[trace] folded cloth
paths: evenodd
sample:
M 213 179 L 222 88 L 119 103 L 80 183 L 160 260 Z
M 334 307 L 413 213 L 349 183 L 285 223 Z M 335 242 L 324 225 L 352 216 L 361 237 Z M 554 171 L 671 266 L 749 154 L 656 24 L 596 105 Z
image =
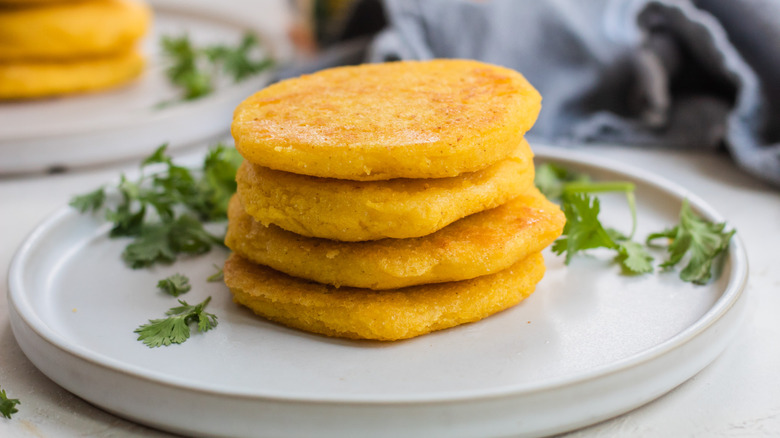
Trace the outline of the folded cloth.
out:
M 365 60 L 375 62 L 403 59 L 472 58 L 513 68 L 524 74 L 544 96 L 542 113 L 528 137 L 561 144 L 592 142 L 714 150 L 725 146 L 740 167 L 780 187 L 780 80 L 780 55 L 780 3 L 776 0 L 542 0 L 385 0 L 385 7 L 389 25 L 373 40 Z

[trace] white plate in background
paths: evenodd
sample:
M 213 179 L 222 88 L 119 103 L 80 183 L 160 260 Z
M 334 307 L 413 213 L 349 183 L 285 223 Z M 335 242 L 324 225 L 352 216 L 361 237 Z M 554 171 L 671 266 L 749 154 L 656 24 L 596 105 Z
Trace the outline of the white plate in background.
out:
M 40 225 L 17 252 L 9 273 L 9 306 L 12 329 L 22 350 L 41 371 L 67 390 L 117 415 L 161 429 L 191 435 L 292 437 L 296 436 L 451 437 L 536 436 L 568 431 L 624 413 L 660 396 L 691 377 L 716 358 L 732 338 L 746 307 L 743 293 L 747 277 L 747 259 L 738 235 L 732 240 L 720 277 L 705 287 L 681 282 L 674 272 L 626 278 L 606 257 L 577 256 L 569 267 L 558 257 L 546 253 L 548 272 L 533 295 L 519 305 L 484 320 L 408 340 L 389 343 L 352 341 L 313 335 L 262 320 L 233 303 L 225 285 L 204 281 L 227 256 L 223 250 L 148 270 L 130 270 L 121 263 L 120 254 L 127 241 L 107 239 L 107 224 L 65 208 Z M 688 198 L 693 208 L 713 222 L 724 219 L 693 194 L 658 177 L 624 165 L 617 165 L 570 151 L 534 147 L 539 161 L 554 161 L 604 180 L 630 180 L 636 184 L 639 219 L 638 239 L 676 223 L 682 198 Z M 191 304 L 213 296 L 207 311 L 217 314 L 220 322 L 216 330 L 194 336 L 182 345 L 151 350 L 136 340 L 132 330 L 176 304 L 175 300 L 156 291 L 156 281 L 177 271 L 189 276 L 194 287 L 184 298 Z M 603 223 L 628 231 L 630 217 L 622 195 L 601 195 Z
M 99 92 L 25 101 L 0 101 L 0 174 L 16 174 L 87 166 L 146 156 L 162 143 L 169 142 L 169 150 L 173 151 L 224 136 L 228 132 L 234 108 L 244 99 L 270 82 L 272 73 L 267 71 L 238 83 L 227 80 L 217 83 L 214 92 L 200 99 L 159 107 L 160 103 L 175 100 L 180 92 L 170 84 L 165 75 L 160 52 L 159 40 L 162 35 L 178 36 L 187 33 L 195 45 L 220 43 L 236 45 L 248 28 L 242 21 L 215 14 L 207 14 L 194 7 L 190 9 L 172 7 L 165 2 L 156 2 L 153 28 L 141 45 L 149 63 L 141 78 L 123 87 Z M 251 29 L 262 38 L 265 53 L 273 54 L 275 38 L 264 38 L 262 31 Z

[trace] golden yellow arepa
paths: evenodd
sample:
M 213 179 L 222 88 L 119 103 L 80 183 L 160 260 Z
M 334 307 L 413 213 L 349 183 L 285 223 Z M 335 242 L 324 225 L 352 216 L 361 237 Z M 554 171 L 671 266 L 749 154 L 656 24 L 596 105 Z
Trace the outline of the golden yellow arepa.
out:
M 0 99 L 12 99 L 33 98 L 106 89 L 128 82 L 141 74 L 144 66 L 144 58 L 136 51 L 128 51 L 117 55 L 69 62 L 30 62 L 0 63 Z
M 345 242 L 301 236 L 274 226 L 263 226 L 245 213 L 237 197 L 232 198 L 229 208 L 229 222 L 225 245 L 244 258 L 296 277 L 337 286 L 347 286 L 379 290 L 397 288 L 427 283 L 436 283 L 469 279 L 498 272 L 534 253 L 539 252 L 560 236 L 566 219 L 558 206 L 550 202 L 534 188 L 504 205 L 463 218 L 432 234 L 412 239 L 386 239 L 364 242 Z
M 97 57 L 129 52 L 148 29 L 151 15 L 149 8 L 142 2 L 135 0 L 82 0 L 77 1 L 18 8 L 10 8 L 0 9 L 0 62 L 22 62 L 64 60 L 71 61 L 77 58 Z
M 519 140 L 535 121 L 541 106 L 540 94 L 517 71 L 476 61 L 439 59 L 430 61 L 409 61 L 333 68 L 276 83 L 249 97 L 235 109 L 232 132 L 238 151 L 250 162 L 273 169 L 312 176 L 367 181 L 400 178 L 446 178 L 482 169 L 510 156 L 516 149 Z
M 544 273 L 543 257 L 536 253 L 498 273 L 464 281 L 423 285 L 400 289 L 377 291 L 366 289 L 328 286 L 295 278 L 263 266 L 254 264 L 235 254 L 230 255 L 224 266 L 224 279 L 233 294 L 234 301 L 247 307 L 264 318 L 306 331 L 332 336 L 357 339 L 392 340 L 404 339 L 478 320 L 515 305 L 531 294 Z
M 238 193 L 246 211 L 261 223 L 278 225 L 282 228 L 305 236 L 318 237 L 347 241 L 361 241 L 385 238 L 406 238 L 427 235 L 467 215 L 495 207 L 519 195 L 532 185 L 534 176 L 532 152 L 524 139 L 518 149 L 509 157 L 485 169 L 448 178 L 426 179 L 396 179 L 384 181 L 354 181 L 314 177 L 273 170 L 244 161 L 237 174 Z

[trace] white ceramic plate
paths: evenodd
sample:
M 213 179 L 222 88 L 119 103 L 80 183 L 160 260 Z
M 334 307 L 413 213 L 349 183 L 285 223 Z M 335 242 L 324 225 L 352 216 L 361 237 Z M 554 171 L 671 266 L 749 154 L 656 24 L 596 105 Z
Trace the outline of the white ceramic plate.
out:
M 238 103 L 271 81 L 270 70 L 235 84 L 228 80 L 220 82 L 213 93 L 197 100 L 159 107 L 159 103 L 175 100 L 179 93 L 166 78 L 160 53 L 159 40 L 162 35 L 178 36 L 187 33 L 196 45 L 223 43 L 235 45 L 248 27 L 224 17 L 175 8 L 157 3 L 153 28 L 142 47 L 148 58 L 148 66 L 142 77 L 128 86 L 97 93 L 28 101 L 0 102 L 0 174 L 14 174 L 93 165 L 147 155 L 162 143 L 168 142 L 172 151 L 223 136 L 228 132 L 233 111 Z M 268 52 L 271 39 L 262 37 Z
M 738 236 L 732 242 L 719 279 L 704 287 L 680 282 L 675 272 L 637 277 L 621 276 L 607 257 L 577 257 L 568 268 L 560 258 L 546 253 L 548 271 L 535 294 L 514 308 L 481 321 L 397 343 L 348 341 L 309 334 L 261 320 L 233 303 L 223 284 L 204 282 L 227 254 L 220 250 L 166 267 L 134 271 L 122 265 L 119 256 L 126 241 L 107 239 L 107 225 L 65 208 L 39 226 L 19 250 L 10 269 L 9 305 L 12 328 L 23 351 L 37 367 L 62 387 L 107 410 L 140 423 L 179 433 L 230 436 L 388 436 L 452 437 L 533 436 L 561 432 L 601 421 L 644 404 L 685 381 L 713 360 L 732 338 L 744 307 L 743 291 L 747 276 L 747 260 Z M 687 196 L 696 210 L 715 222 L 724 220 L 696 196 L 659 178 L 622 165 L 618 167 L 570 152 L 536 148 L 540 160 L 553 160 L 603 179 L 631 180 L 636 182 L 640 222 L 638 237 L 674 224 L 682 199 Z M 195 288 L 183 297 L 192 304 L 212 295 L 209 311 L 218 314 L 220 324 L 212 333 L 196 334 L 182 345 L 150 350 L 135 339 L 134 328 L 177 304 L 154 288 L 158 280 L 177 271 L 189 276 Z M 602 220 L 625 231 L 631 224 L 623 196 L 602 196 Z

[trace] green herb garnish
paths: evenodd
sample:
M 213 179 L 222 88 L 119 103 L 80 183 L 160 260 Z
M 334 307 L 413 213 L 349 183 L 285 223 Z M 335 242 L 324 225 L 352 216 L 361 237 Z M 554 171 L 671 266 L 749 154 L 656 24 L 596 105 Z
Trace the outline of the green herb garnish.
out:
M 203 311 L 212 298 L 209 297 L 199 304 L 192 306 L 183 300 L 178 300 L 181 306 L 172 308 L 165 313 L 169 318 L 151 320 L 146 324 L 140 326 L 133 332 L 139 335 L 137 339 L 151 348 L 184 343 L 191 335 L 190 323 L 196 323 L 197 332 L 206 332 L 216 327 L 218 323 L 216 315 Z
M 16 406 L 22 403 L 17 399 L 11 399 L 7 397 L 6 391 L 0 388 L 0 414 L 7 419 L 11 419 L 12 414 L 19 412 Z
M 230 47 L 222 45 L 210 46 L 202 49 L 206 56 L 211 62 L 217 65 L 221 65 L 223 72 L 231 76 L 234 81 L 237 82 L 268 69 L 273 64 L 271 60 L 267 59 L 254 60 L 249 56 L 252 49 L 259 46 L 259 42 L 257 38 L 254 34 L 245 34 L 237 47 Z
M 634 192 L 635 188 L 634 184 L 624 181 L 593 182 L 588 175 L 572 171 L 562 166 L 550 163 L 538 165 L 535 184 L 550 199 L 559 200 L 567 220 L 562 236 L 553 244 L 552 251 L 558 255 L 565 254 L 565 263 L 569 264 L 573 256 L 580 252 L 597 248 L 604 248 L 616 251 L 615 261 L 619 263 L 625 274 L 638 274 L 652 272 L 652 256 L 639 244 L 631 240 L 637 227 L 637 216 Z M 604 227 L 598 217 L 600 210 L 599 199 L 588 195 L 607 192 L 621 192 L 625 194 L 632 217 L 631 233 L 627 236 L 614 229 Z
M 181 274 L 177 273 L 159 281 L 157 287 L 164 292 L 175 297 L 177 297 L 191 290 L 191 286 L 189 282 L 189 278 Z
M 192 45 L 187 35 L 177 37 L 163 36 L 160 42 L 163 54 L 169 63 L 166 72 L 170 82 L 183 90 L 182 100 L 191 100 L 199 98 L 210 93 L 213 89 L 211 73 L 203 70 L 200 64 L 200 54 Z
M 653 258 L 642 244 L 630 240 L 618 243 L 618 254 L 615 259 L 623 269 L 624 274 L 641 274 L 653 272 Z
M 83 195 L 76 196 L 72 198 L 69 204 L 70 205 L 82 213 L 96 210 L 102 207 L 106 198 L 104 187 L 101 187 L 92 192 L 87 193 Z
M 223 268 L 222 268 L 215 264 L 214 267 L 216 270 L 216 272 L 208 277 L 207 276 L 207 281 L 210 282 L 216 282 L 221 281 L 224 277 Z
M 637 226 L 637 217 L 634 186 L 631 182 L 592 182 L 587 175 L 577 173 L 555 164 L 543 164 L 537 168 L 536 184 L 538 188 L 550 198 L 559 200 L 567 221 L 562 235 L 552 246 L 553 252 L 559 255 L 565 254 L 565 263 L 569 264 L 573 256 L 588 249 L 605 248 L 616 252 L 615 260 L 627 275 L 653 272 L 653 258 L 648 249 L 652 242 L 661 238 L 669 238 L 668 259 L 659 266 L 665 269 L 673 268 L 688 254 L 688 265 L 679 273 L 682 280 L 704 285 L 712 276 L 712 266 L 717 257 L 727 248 L 734 231 L 724 232 L 725 223 L 714 224 L 699 217 L 691 209 L 687 200 L 683 202 L 678 226 L 647 236 L 646 246 L 632 240 Z M 612 228 L 605 228 L 599 220 L 600 204 L 598 199 L 588 195 L 603 192 L 625 192 L 633 223 L 631 233 L 627 236 Z
M 191 199 L 190 207 L 199 214 L 201 218 L 213 221 L 226 219 L 229 201 L 231 197 L 236 191 L 236 172 L 243 159 L 239 153 L 233 148 L 223 147 L 212 148 L 205 157 L 203 165 L 203 176 L 197 183 L 198 188 L 194 191 L 199 195 Z
M 203 222 L 208 222 L 225 220 L 229 200 L 236 188 L 235 175 L 242 158 L 234 149 L 219 145 L 209 151 L 204 160 L 201 170 L 197 171 L 176 165 L 166 151 L 168 146 L 162 145 L 141 163 L 141 175 L 137 181 L 131 181 L 123 174 L 117 187 L 118 197 L 107 199 L 104 188 L 73 198 L 71 205 L 83 212 L 106 209 L 105 218 L 113 224 L 109 237 L 129 237 L 133 239 L 124 250 L 122 257 L 130 267 L 139 268 L 150 266 L 156 263 L 171 263 L 181 254 L 199 254 L 207 252 L 216 244 L 221 246 L 223 237 L 213 235 L 204 228 Z M 153 172 L 148 171 L 154 166 L 161 168 Z
M 536 167 L 535 172 L 535 178 L 534 182 L 537 188 L 550 200 L 558 200 L 563 195 L 564 187 L 567 183 L 578 182 L 586 183 L 591 181 L 589 176 L 582 173 L 578 173 L 559 165 L 552 163 L 544 163 Z
M 166 73 L 171 83 L 178 87 L 182 90 L 181 100 L 194 100 L 209 94 L 214 90 L 215 77 L 220 71 L 229 76 L 236 82 L 268 69 L 272 64 L 272 60 L 265 58 L 253 59 L 251 52 L 260 45 L 256 36 L 252 34 L 245 34 L 238 46 L 214 45 L 203 47 L 195 47 L 190 40 L 188 34 L 176 37 L 168 36 L 163 36 L 160 42 L 163 54 L 167 61 Z M 173 102 L 163 102 L 163 106 Z
M 566 223 L 564 227 L 562 236 L 553 243 L 552 250 L 557 255 L 565 254 L 565 263 L 569 264 L 573 256 L 579 252 L 590 249 L 599 248 L 615 249 L 616 245 L 597 217 L 600 211 L 600 203 L 598 198 L 592 198 L 585 194 L 574 194 L 567 197 L 561 207 L 566 217 Z
M 562 197 L 565 203 L 568 195 L 580 193 L 582 194 L 589 193 L 620 192 L 624 193 L 632 216 L 632 228 L 629 237 L 623 237 L 623 240 L 632 238 L 636 230 L 637 224 L 637 215 L 635 197 L 634 193 L 635 187 L 633 183 L 623 181 L 595 182 L 573 181 L 563 185 L 563 193 Z
M 650 234 L 647 238 L 648 246 L 655 240 L 661 238 L 669 239 L 667 260 L 661 264 L 662 268 L 669 269 L 680 263 L 687 254 L 689 258 L 687 264 L 680 273 L 680 279 L 698 284 L 705 284 L 711 279 L 713 263 L 720 254 L 727 248 L 735 230 L 724 232 L 726 222 L 714 224 L 696 215 L 690 207 L 688 201 L 684 199 L 679 216 L 680 220 L 678 225 L 660 232 Z
M 626 273 L 637 274 L 652 272 L 652 257 L 642 246 L 616 230 L 603 227 L 598 217 L 600 210 L 600 204 L 598 198 L 592 197 L 585 193 L 572 193 L 563 195 L 562 208 L 567 220 L 562 237 L 555 241 L 551 250 L 558 255 L 565 254 L 565 263 L 569 264 L 573 256 L 582 251 L 598 248 L 604 248 L 613 250 L 617 252 L 615 259 Z

